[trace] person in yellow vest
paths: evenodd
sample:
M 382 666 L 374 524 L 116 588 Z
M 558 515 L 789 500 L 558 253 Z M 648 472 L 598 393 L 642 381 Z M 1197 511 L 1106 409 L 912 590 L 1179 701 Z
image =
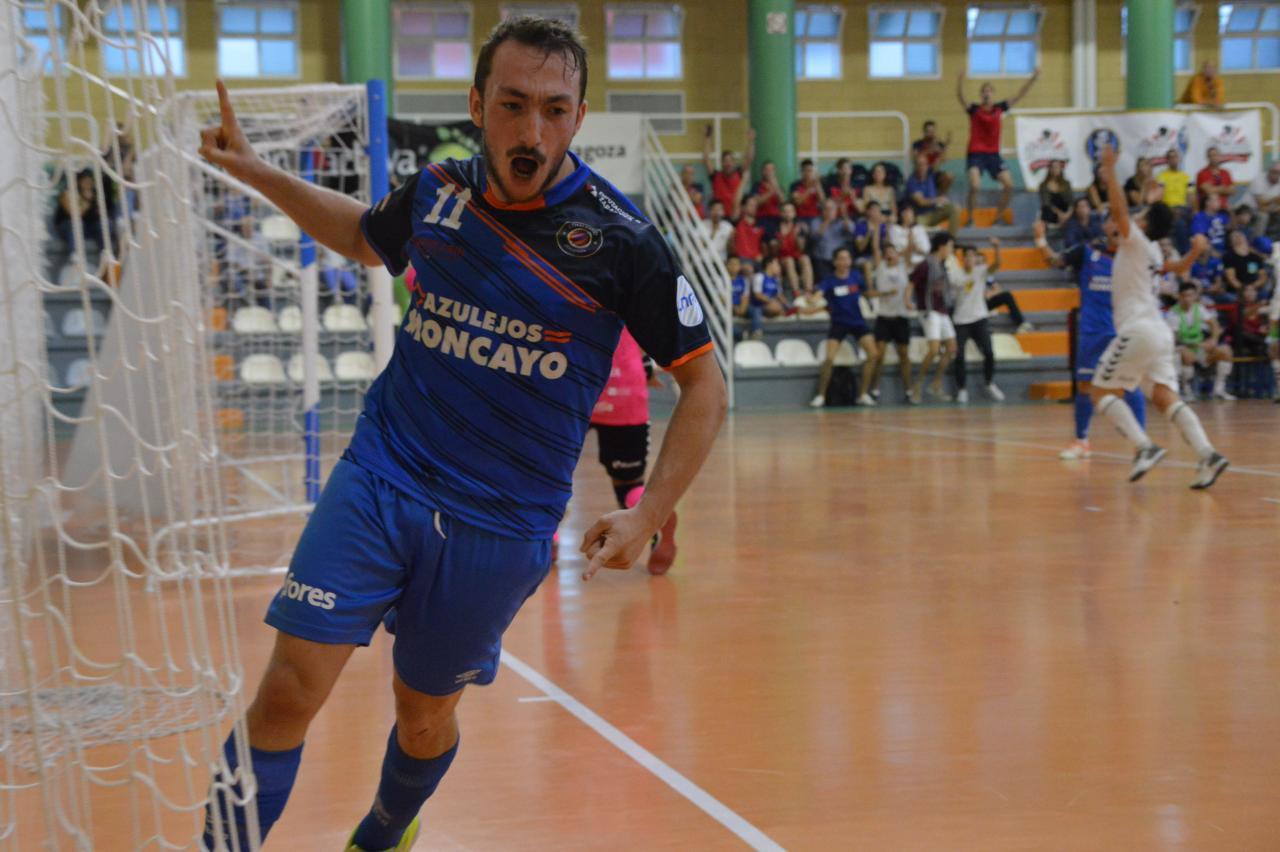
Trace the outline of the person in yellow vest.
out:
M 1180 393 L 1185 398 L 1195 399 L 1193 379 L 1196 366 L 1214 367 L 1215 373 L 1213 392 L 1213 399 L 1232 400 L 1236 398 L 1226 391 L 1226 380 L 1233 369 L 1231 347 L 1221 343 L 1221 327 L 1217 320 L 1215 310 L 1207 308 L 1201 303 L 1199 286 L 1191 282 L 1185 282 L 1179 287 L 1178 302 L 1167 312 L 1166 319 L 1174 333 L 1177 356 L 1179 360 Z
M 1216 65 L 1212 60 L 1206 60 L 1203 64 L 1199 73 L 1193 76 L 1189 82 L 1180 99 L 1180 103 L 1185 103 L 1222 109 L 1225 103 L 1225 86 L 1222 78 L 1218 75 Z

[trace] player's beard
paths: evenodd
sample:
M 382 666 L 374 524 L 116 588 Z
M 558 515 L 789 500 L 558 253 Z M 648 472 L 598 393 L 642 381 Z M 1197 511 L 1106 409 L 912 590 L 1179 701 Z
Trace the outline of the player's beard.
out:
M 547 190 L 554 181 L 562 167 L 568 148 L 562 151 L 540 186 L 529 198 L 516 199 L 503 178 L 497 166 L 500 160 L 490 145 L 487 135 L 481 129 L 481 146 L 484 157 L 486 174 L 489 181 L 496 185 L 508 202 L 517 203 L 538 197 Z M 539 168 L 544 166 L 542 155 L 531 149 L 517 147 L 509 150 L 505 156 L 525 156 L 539 161 Z M 552 158 L 546 158 L 546 162 L 550 162 Z

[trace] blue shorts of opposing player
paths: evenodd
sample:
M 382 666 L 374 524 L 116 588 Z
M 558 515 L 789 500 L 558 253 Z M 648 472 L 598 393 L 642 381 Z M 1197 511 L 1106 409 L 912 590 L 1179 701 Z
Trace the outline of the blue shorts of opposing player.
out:
M 269 606 L 265 622 L 285 633 L 319 643 L 367 645 L 382 621 L 395 636 L 393 657 L 397 675 L 411 688 L 430 695 L 448 695 L 470 684 L 488 684 L 496 677 L 503 633 L 525 600 L 535 591 L 550 569 L 550 540 L 527 541 L 500 536 L 464 523 L 411 498 L 353 462 L 344 459 L 336 465 L 298 543 L 284 585 Z
M 1097 365 L 1103 353 L 1114 336 L 1110 335 L 1100 335 L 1080 334 L 1077 338 L 1076 361 L 1076 381 L 1087 381 L 1092 382 Z

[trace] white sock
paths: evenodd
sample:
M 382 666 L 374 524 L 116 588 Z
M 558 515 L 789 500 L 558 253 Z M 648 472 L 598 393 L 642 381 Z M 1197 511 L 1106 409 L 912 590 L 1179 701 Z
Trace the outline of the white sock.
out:
M 1107 395 L 1096 405 L 1096 410 L 1108 417 L 1121 434 L 1139 449 L 1144 449 L 1151 446 L 1152 442 L 1139 424 L 1130 408 L 1120 396 Z
M 1225 383 L 1232 371 L 1233 366 L 1232 361 L 1224 360 L 1216 363 L 1216 376 L 1215 387 L 1219 390 L 1225 389 Z
M 1178 430 L 1186 442 L 1197 454 L 1202 460 L 1206 459 L 1214 453 L 1214 449 L 1210 443 L 1203 429 L 1201 422 L 1193 410 L 1183 402 L 1178 401 L 1166 411 L 1166 415 L 1169 420 Z
M 1183 364 L 1180 368 L 1180 377 L 1183 382 L 1190 383 L 1194 377 L 1194 365 Z

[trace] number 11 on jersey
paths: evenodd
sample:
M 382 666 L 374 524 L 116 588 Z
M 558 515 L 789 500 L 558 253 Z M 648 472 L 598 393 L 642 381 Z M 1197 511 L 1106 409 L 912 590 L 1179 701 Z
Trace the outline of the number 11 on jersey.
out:
M 456 202 L 448 216 L 442 220 L 441 214 L 445 205 L 455 194 L 455 187 L 451 184 L 446 184 L 437 188 L 437 201 L 431 210 L 423 219 L 424 223 L 456 230 L 461 227 L 461 217 L 471 197 L 471 188 L 466 188 L 457 194 Z

